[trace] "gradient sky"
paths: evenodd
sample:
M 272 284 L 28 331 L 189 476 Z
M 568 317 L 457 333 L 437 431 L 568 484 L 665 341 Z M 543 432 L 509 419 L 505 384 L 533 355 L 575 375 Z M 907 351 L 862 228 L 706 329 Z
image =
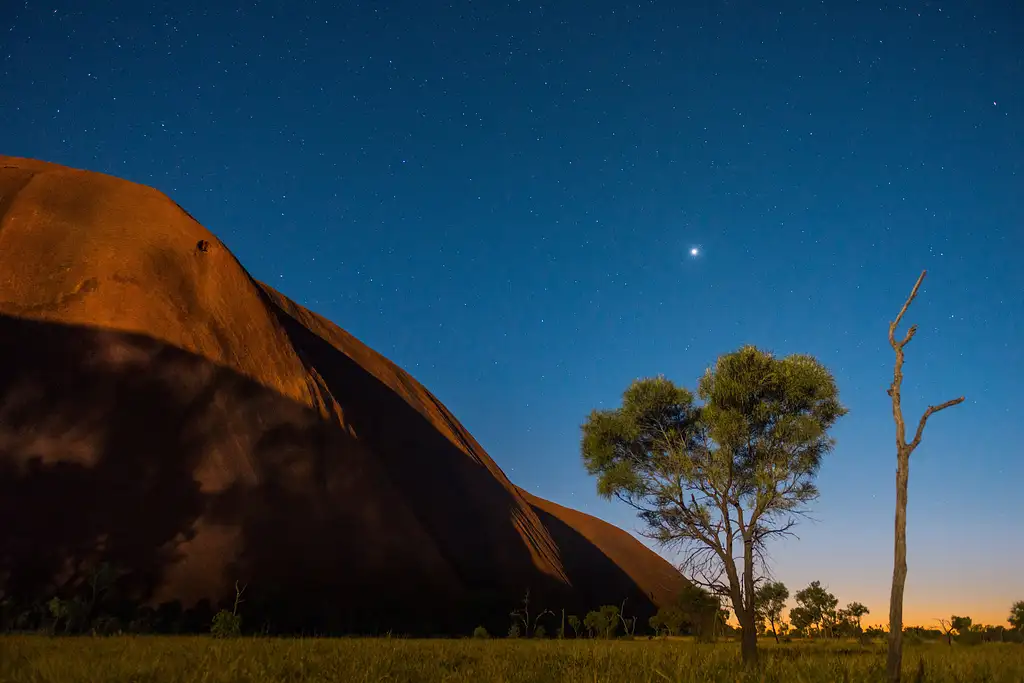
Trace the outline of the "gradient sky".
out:
M 834 430 L 839 445 L 820 473 L 821 497 L 796 539 L 774 546 L 775 573 L 793 592 L 818 578 L 845 603 L 857 599 L 872 609 L 864 623 L 885 623 L 891 573 L 895 454 L 891 408 L 885 392 L 893 367 L 886 331 L 922 268 L 930 274 L 907 319 L 921 327 L 909 348 L 903 394 L 908 424 L 915 425 L 924 406 L 964 394 L 967 402 L 933 417 L 911 465 L 907 622 L 927 624 L 956 612 L 986 623 L 1004 623 L 1012 601 L 1024 598 L 1024 427 L 1019 400 L 1024 332 L 1024 5 L 1010 1 L 875 3 L 778 1 L 518 2 L 251 2 L 4 0 L 0 20 L 0 151 L 113 174 L 163 190 L 227 243 L 253 275 L 330 318 L 413 373 L 453 410 L 515 482 L 539 494 L 634 530 L 639 523 L 623 505 L 600 501 L 579 457 L 579 426 L 592 407 L 613 407 L 632 378 L 662 373 L 690 387 L 716 356 L 750 342 L 779 353 L 813 353 L 834 371 L 849 413 Z

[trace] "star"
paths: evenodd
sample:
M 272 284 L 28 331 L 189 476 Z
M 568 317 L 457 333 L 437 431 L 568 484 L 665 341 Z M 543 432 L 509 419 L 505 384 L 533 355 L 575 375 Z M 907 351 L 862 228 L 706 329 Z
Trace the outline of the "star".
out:
M 692 257 L 696 257 L 699 255 L 700 251 L 698 247 L 692 247 L 689 252 Z

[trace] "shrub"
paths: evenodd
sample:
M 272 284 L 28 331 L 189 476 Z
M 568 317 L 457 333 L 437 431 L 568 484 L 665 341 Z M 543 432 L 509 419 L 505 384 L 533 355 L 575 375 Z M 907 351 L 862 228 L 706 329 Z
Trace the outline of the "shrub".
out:
M 211 629 L 211 634 L 217 638 L 225 638 L 238 637 L 241 633 L 241 617 L 226 610 L 221 610 L 215 616 L 212 622 Z
M 482 626 L 479 626 L 474 629 L 473 634 L 473 638 L 480 639 L 486 639 L 490 637 L 486 629 Z

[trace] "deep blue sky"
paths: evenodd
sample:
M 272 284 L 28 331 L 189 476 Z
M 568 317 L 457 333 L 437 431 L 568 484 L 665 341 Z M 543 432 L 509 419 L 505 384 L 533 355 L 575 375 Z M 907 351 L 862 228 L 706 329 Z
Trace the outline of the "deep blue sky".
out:
M 1019 405 L 1024 331 L 1024 5 L 1006 1 L 912 2 L 902 7 L 858 2 L 451 2 L 171 2 L 3 0 L 0 15 L 0 151 L 114 174 L 164 190 L 227 243 L 254 275 L 320 312 L 412 372 L 451 408 L 517 483 L 546 497 L 636 529 L 629 510 L 598 500 L 579 458 L 579 426 L 592 407 L 611 407 L 632 378 L 662 373 L 690 387 L 717 355 L 751 342 L 781 354 L 811 352 L 834 370 L 849 414 L 834 431 L 839 445 L 821 471 L 817 522 L 800 526 L 800 539 L 775 547 L 776 574 L 794 590 L 820 578 L 844 601 L 861 600 L 872 609 L 866 623 L 885 622 L 891 566 L 895 454 L 887 388 L 893 364 L 886 329 L 922 268 L 930 274 L 908 318 L 921 328 L 909 350 L 903 400 L 912 426 L 926 405 L 964 394 L 967 403 L 933 417 L 911 467 L 907 617 L 922 622 L 957 611 L 987 622 L 1003 621 L 1013 599 L 1023 599 L 1024 420 Z

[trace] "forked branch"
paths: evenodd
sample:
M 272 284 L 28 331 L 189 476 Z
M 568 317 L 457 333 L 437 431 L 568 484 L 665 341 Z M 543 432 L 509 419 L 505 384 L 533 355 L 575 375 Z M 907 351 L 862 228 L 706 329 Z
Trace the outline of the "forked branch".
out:
M 908 449 L 912 451 L 918 446 L 921 441 L 926 422 L 931 415 L 947 408 L 958 404 L 964 401 L 966 397 L 962 396 L 955 399 L 950 400 L 936 406 L 929 406 L 920 419 L 918 427 L 913 441 L 908 445 Z
M 916 325 L 911 326 L 905 338 L 900 342 L 896 342 L 895 337 L 895 331 L 912 302 L 916 297 L 927 271 L 926 270 L 921 273 L 905 303 L 894 321 L 890 323 L 889 334 L 889 339 L 890 343 L 895 350 L 900 351 L 913 337 L 916 333 L 917 329 Z
M 902 412 L 900 405 L 900 390 L 903 377 L 902 370 L 904 359 L 903 349 L 916 333 L 917 325 L 912 325 L 903 339 L 897 342 L 895 335 L 898 326 L 912 302 L 916 297 L 927 271 L 925 270 L 920 275 L 899 313 L 894 321 L 890 323 L 889 334 L 889 341 L 896 354 L 893 383 L 887 392 L 893 399 L 894 418 L 896 419 L 898 446 L 908 454 L 914 450 L 920 443 L 927 420 L 933 414 L 964 401 L 964 396 L 950 400 L 938 405 L 929 406 L 920 419 L 914 438 L 908 445 L 905 440 Z

